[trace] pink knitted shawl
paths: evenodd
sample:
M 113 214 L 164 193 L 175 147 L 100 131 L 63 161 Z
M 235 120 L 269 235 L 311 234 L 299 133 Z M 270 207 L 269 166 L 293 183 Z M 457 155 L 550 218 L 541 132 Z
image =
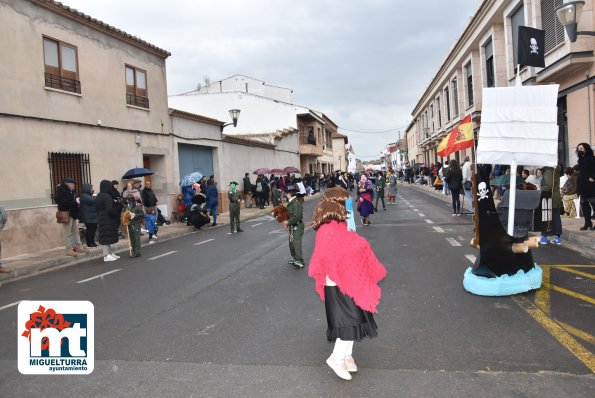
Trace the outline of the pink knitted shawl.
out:
M 377 313 L 377 308 L 381 295 L 381 290 L 377 283 L 386 276 L 386 269 L 377 259 L 367 241 L 356 233 L 347 230 L 347 224 L 343 222 L 331 221 L 330 223 L 324 224 L 317 230 L 314 251 L 310 261 L 308 275 L 316 280 L 316 291 L 324 302 L 325 297 L 324 290 L 327 276 L 336 283 L 341 292 L 351 297 L 360 308 L 373 313 Z

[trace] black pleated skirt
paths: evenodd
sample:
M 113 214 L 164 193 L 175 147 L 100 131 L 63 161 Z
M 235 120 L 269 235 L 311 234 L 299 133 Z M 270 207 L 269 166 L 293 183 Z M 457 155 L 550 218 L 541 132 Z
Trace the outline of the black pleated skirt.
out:
M 348 341 L 360 341 L 366 337 L 373 338 L 378 336 L 377 326 L 372 313 L 361 309 L 355 303 L 352 298 L 342 293 L 337 286 L 325 286 L 325 304 L 328 328 L 327 331 L 327 341 L 334 342 L 337 338 Z

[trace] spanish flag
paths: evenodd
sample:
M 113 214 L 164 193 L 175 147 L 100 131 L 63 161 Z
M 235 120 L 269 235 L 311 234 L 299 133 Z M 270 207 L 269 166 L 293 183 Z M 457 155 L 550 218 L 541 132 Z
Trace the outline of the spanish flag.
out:
M 445 157 L 457 151 L 472 147 L 474 146 L 474 141 L 473 128 L 471 119 L 471 115 L 468 115 L 441 141 L 437 148 L 437 154 L 442 157 Z

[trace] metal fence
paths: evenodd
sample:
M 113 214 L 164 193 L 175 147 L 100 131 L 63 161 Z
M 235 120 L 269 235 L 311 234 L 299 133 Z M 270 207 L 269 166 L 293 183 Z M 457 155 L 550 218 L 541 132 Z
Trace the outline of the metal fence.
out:
M 56 188 L 66 178 L 72 178 L 76 180 L 76 190 L 80 193 L 83 183 L 91 183 L 91 175 L 89 154 L 71 153 L 48 153 L 48 159 L 50 175 L 51 193 L 51 197 L 52 203 L 55 203 Z

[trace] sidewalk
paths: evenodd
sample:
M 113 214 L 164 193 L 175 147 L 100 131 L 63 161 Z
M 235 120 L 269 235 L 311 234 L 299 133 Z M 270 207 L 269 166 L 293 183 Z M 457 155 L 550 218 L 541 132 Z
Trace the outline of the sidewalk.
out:
M 2 267 L 11 272 L 0 273 L 0 286 L 5 283 L 10 282 L 45 271 L 52 270 L 77 264 L 102 257 L 101 247 L 95 248 L 89 248 L 90 253 L 73 256 L 65 256 L 63 246 L 35 253 L 30 253 L 2 259 Z M 156 243 L 196 233 L 208 233 L 209 230 L 219 228 L 229 228 L 229 212 L 218 214 L 216 227 L 203 226 L 199 231 L 192 226 L 188 226 L 184 223 L 173 223 L 159 227 L 159 239 Z M 246 208 L 241 210 L 240 216 L 241 222 L 271 213 L 273 206 L 264 209 L 254 208 Z M 116 253 L 124 253 L 123 258 L 128 250 L 128 240 L 123 239 L 113 246 Z M 141 238 L 141 246 L 148 246 L 148 235 L 146 232 Z M 309 197 L 305 197 L 305 201 L 318 200 L 320 193 Z
M 595 231 L 583 231 L 580 230 L 584 223 L 584 218 L 574 218 L 572 219 L 562 216 L 562 222 L 563 232 L 561 238 L 563 243 L 561 244 L 578 251 L 585 256 L 592 259 L 595 259 Z M 450 195 L 444 195 L 441 190 L 437 191 L 432 187 L 424 185 L 401 183 L 402 186 L 406 186 L 436 197 L 442 200 L 450 205 L 452 202 Z

